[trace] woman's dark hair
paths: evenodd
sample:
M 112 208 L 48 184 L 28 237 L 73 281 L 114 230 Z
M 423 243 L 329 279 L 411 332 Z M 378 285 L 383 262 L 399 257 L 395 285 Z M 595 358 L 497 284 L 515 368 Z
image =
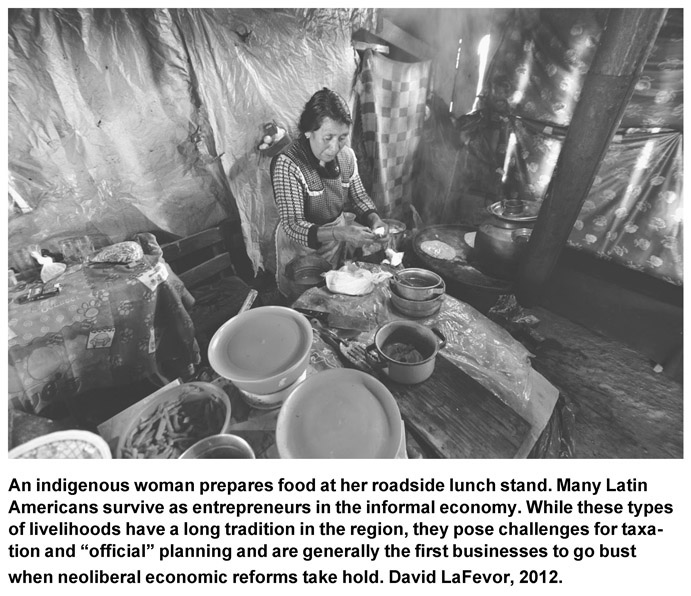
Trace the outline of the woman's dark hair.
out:
M 337 93 L 325 87 L 313 94 L 305 105 L 299 121 L 298 128 L 303 133 L 314 131 L 320 128 L 325 118 L 330 118 L 335 121 L 351 126 L 352 120 L 349 109 L 344 99 Z

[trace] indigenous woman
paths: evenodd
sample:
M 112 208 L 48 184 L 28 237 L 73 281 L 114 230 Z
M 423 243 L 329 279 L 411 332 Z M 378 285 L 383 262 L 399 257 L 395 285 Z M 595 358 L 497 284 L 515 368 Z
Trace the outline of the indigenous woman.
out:
M 282 153 L 273 158 L 270 169 L 273 189 L 280 220 L 276 231 L 277 285 L 282 294 L 291 300 L 297 297 L 295 289 L 286 275 L 286 265 L 296 257 L 314 254 L 326 260 L 336 269 L 343 264 L 347 246 L 356 247 L 371 243 L 386 237 L 387 227 L 378 214 L 360 179 L 354 152 L 347 144 L 352 123 L 348 106 L 340 95 L 324 87 L 312 96 L 306 104 L 299 121 L 300 136 Z M 349 222 L 343 213 L 347 205 L 364 225 Z

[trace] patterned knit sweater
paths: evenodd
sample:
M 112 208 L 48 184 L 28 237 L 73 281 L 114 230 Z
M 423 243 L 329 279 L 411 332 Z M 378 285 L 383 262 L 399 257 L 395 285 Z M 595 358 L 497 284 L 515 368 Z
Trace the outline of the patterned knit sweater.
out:
M 318 226 L 333 222 L 347 206 L 357 214 L 365 217 L 376 210 L 372 201 L 366 192 L 358 173 L 355 155 L 351 148 L 347 146 L 343 147 L 335 159 L 322 167 L 312 152 L 308 140 L 302 135 L 283 152 L 272 159 L 270 170 L 274 194 L 278 209 L 281 225 L 288 236 L 294 241 L 304 246 L 317 249 L 320 244 L 317 239 Z

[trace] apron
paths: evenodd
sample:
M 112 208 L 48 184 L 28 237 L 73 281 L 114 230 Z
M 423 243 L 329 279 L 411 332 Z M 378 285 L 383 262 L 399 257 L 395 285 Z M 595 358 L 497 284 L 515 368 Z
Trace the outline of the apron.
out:
M 304 287 L 293 283 L 285 274 L 286 266 L 290 261 L 299 256 L 314 255 L 321 257 L 330 263 L 334 269 L 339 267 L 343 261 L 346 253 L 346 242 L 335 240 L 322 243 L 319 249 L 313 249 L 294 242 L 285 232 L 279 221 L 275 237 L 276 259 L 277 263 L 276 272 L 276 281 L 280 292 L 292 302 L 304 291 Z M 346 226 L 345 218 L 343 212 L 332 222 L 318 227 L 328 229 Z

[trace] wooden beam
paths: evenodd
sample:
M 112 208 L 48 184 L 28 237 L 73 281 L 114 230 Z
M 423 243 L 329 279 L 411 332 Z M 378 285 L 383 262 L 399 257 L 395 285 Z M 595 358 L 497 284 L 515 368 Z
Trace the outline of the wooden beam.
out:
M 378 52 L 382 54 L 389 54 L 389 47 L 385 45 L 365 42 L 363 41 L 353 41 L 353 48 L 358 51 L 363 51 L 369 49 Z
M 528 245 L 520 270 L 517 293 L 520 303 L 527 306 L 537 303 L 566 243 L 610 143 L 619 126 L 625 110 L 666 15 L 666 9 L 611 9 L 596 54 L 584 81 L 580 99 L 575 109 L 556 167 Z
M 428 44 L 411 35 L 385 18 L 382 18 L 375 34 L 391 45 L 395 46 L 409 54 L 422 60 L 431 59 L 434 54 L 433 48 Z

